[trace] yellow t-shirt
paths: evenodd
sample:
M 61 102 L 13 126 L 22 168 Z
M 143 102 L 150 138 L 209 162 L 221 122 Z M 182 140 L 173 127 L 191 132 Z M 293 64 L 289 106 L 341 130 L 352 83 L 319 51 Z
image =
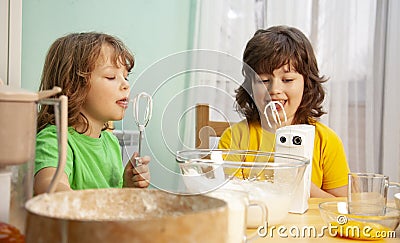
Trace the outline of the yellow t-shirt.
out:
M 313 183 L 324 190 L 336 188 L 347 185 L 348 181 L 347 175 L 349 171 L 346 156 L 342 142 L 335 132 L 325 125 L 319 122 L 315 122 L 315 135 L 312 168 L 312 175 L 311 179 Z M 257 123 L 248 124 L 246 120 L 244 120 L 226 129 L 220 139 L 218 147 L 221 149 L 248 150 L 257 150 L 269 152 L 274 151 L 275 138 L 275 134 L 266 131 Z

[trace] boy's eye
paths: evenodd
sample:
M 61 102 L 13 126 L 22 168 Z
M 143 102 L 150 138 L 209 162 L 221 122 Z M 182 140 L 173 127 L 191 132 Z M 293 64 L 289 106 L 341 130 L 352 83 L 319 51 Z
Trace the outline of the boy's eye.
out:
M 266 83 L 270 81 L 271 80 L 265 79 L 261 81 L 264 83 Z
M 106 77 L 106 79 L 110 80 L 114 80 L 116 78 L 114 77 L 108 76 L 110 77 Z
M 129 77 L 131 73 L 132 72 L 128 72 L 126 73 L 125 74 L 125 80 L 129 82 Z

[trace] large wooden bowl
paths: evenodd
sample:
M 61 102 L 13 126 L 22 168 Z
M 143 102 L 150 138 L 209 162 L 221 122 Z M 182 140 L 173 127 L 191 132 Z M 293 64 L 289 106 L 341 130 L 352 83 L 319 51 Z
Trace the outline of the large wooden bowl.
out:
M 157 190 L 141 189 L 101 189 L 97 190 L 87 190 L 68 192 L 61 192 L 50 194 L 43 194 L 33 198 L 27 202 L 26 207 L 28 213 L 26 227 L 26 242 L 114 242 L 118 243 L 129 242 L 225 242 L 227 235 L 228 208 L 224 201 L 201 195 L 176 195 Z

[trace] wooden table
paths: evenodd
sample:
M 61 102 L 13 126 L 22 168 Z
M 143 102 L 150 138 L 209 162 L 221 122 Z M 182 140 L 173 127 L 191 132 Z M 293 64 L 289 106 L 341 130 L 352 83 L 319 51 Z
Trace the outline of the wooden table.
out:
M 327 199 L 315 198 L 311 198 L 309 201 L 309 208 L 307 212 L 303 214 L 288 214 L 283 223 L 275 226 L 272 237 L 268 234 L 265 238 L 258 238 L 251 242 L 279 242 L 283 241 L 288 242 L 288 241 L 305 242 L 319 242 L 323 241 L 327 243 L 332 242 L 346 242 L 350 243 L 355 242 L 363 242 L 360 240 L 353 240 L 336 237 L 331 237 L 326 230 L 324 235 L 320 237 L 302 237 L 296 238 L 290 235 L 288 231 L 291 227 L 302 229 L 305 225 L 307 228 L 311 227 L 315 227 L 317 234 L 318 234 L 322 231 L 321 228 L 326 225 L 322 218 L 318 207 L 319 203 L 326 201 L 345 201 L 345 198 L 331 198 Z M 400 226 L 396 231 L 396 238 L 387 238 L 376 242 L 396 242 L 400 243 Z M 284 235 L 287 235 L 287 238 L 279 237 L 277 230 L 280 226 L 284 227 L 287 229 Z M 256 229 L 248 229 L 246 233 L 253 233 L 257 231 Z M 272 225 L 267 228 L 271 229 Z M 374 242 L 373 240 L 368 242 Z

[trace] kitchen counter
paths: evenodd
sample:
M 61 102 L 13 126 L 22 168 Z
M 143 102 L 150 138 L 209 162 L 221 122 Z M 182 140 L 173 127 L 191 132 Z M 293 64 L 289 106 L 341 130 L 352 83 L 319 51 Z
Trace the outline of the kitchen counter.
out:
M 342 201 L 346 198 L 331 198 L 327 199 L 315 198 L 310 198 L 309 201 L 309 208 L 307 212 L 303 214 L 290 214 L 287 216 L 282 224 L 274 226 L 268 226 L 268 235 L 265 231 L 261 232 L 266 237 L 260 238 L 256 238 L 253 242 L 279 242 L 283 241 L 310 242 L 319 242 L 323 241 L 327 243 L 332 242 L 346 242 L 350 243 L 355 242 L 360 242 L 363 240 L 353 240 L 336 237 L 329 236 L 328 230 L 324 230 L 324 234 L 321 234 L 321 228 L 326 225 L 322 218 L 318 207 L 319 203 L 326 201 Z M 301 232 L 305 227 L 308 229 L 312 227 L 316 229 L 317 236 L 309 236 L 308 230 L 305 237 L 300 236 L 296 237 L 291 235 L 290 230 L 291 228 L 294 233 L 298 228 Z M 387 238 L 376 242 L 400 242 L 400 227 L 398 227 L 396 231 L 396 238 Z M 247 232 L 248 234 L 253 233 L 257 231 L 256 229 L 248 229 Z M 281 233 L 282 237 L 278 233 L 278 228 L 287 229 Z M 276 227 L 273 229 L 271 228 Z

